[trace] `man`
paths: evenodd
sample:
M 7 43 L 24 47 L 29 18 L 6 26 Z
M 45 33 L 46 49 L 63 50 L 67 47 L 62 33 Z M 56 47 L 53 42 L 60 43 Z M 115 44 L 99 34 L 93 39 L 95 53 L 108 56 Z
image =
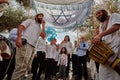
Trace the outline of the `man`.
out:
M 12 56 L 9 61 L 10 66 L 9 64 L 8 68 L 9 66 L 7 73 L 7 80 L 11 80 L 13 72 L 15 68 L 15 60 L 16 48 L 15 41 L 17 37 L 17 28 L 14 28 L 10 31 L 9 36 L 8 38 L 13 46 L 12 47 L 12 54 L 11 52 Z M 11 60 L 11 61 L 10 62 L 10 60 Z
M 55 64 L 54 66 L 55 62 L 54 64 L 56 57 L 57 53 L 56 55 L 56 47 L 55 42 L 56 44 L 56 39 L 55 38 L 51 38 L 50 43 L 51 44 L 46 45 L 46 68 L 45 77 L 46 79 L 44 80 L 50 80 L 54 78 L 55 78 L 54 74 Z
M 81 39 L 81 41 L 78 46 L 78 80 L 82 80 L 82 72 L 83 72 L 84 79 L 87 80 L 88 80 L 88 76 L 87 65 L 87 50 L 89 46 L 88 47 L 88 42 L 86 40 L 84 36 L 83 36 L 79 39 Z M 83 70 L 84 71 L 82 71 L 82 70 Z
M 79 74 L 77 74 L 78 68 L 77 70 L 78 63 L 77 56 L 78 58 L 77 53 L 78 53 L 78 49 L 77 45 L 78 47 L 78 43 L 75 39 L 74 44 L 74 46 L 72 54 L 72 66 L 73 74 L 72 74 L 75 79 L 77 78 L 75 77 Z
M 32 61 L 30 60 L 32 60 L 32 56 L 34 52 L 36 43 L 40 35 L 41 34 L 45 34 L 44 30 L 45 26 L 45 21 L 43 19 L 44 16 L 43 13 L 40 13 L 35 16 L 35 20 L 29 19 L 25 20 L 27 21 L 22 22 L 18 28 L 17 34 L 16 45 L 17 46 L 16 51 L 16 63 L 14 72 L 12 78 L 12 80 L 23 80 L 23 79 L 28 67 L 29 67 Z M 41 28 L 42 25 L 42 30 Z
M 46 35 L 42 34 L 41 34 L 39 38 L 37 43 L 36 50 L 37 51 L 34 55 L 34 58 L 32 63 L 32 67 L 31 71 L 33 74 L 32 80 L 42 80 L 40 79 L 40 75 L 41 75 L 44 70 L 45 72 L 45 65 L 46 51 L 46 40 L 45 39 Z
M 11 33 L 14 33 L 14 30 L 11 30 L 9 36 L 9 38 L 6 38 L 3 36 L 4 39 L 3 39 L 6 43 L 10 49 L 10 51 L 11 57 L 9 58 L 2 57 L 3 61 L 0 62 L 0 80 L 4 80 L 6 77 L 6 80 L 11 80 L 12 74 L 14 70 L 15 66 L 15 47 L 13 43 L 13 41 L 14 39 L 12 38 L 16 36 Z M 16 33 L 16 35 L 17 35 L 17 34 Z
M 116 13 L 111 14 L 113 15 L 108 15 L 108 12 L 106 10 L 102 9 L 101 9 L 96 12 L 96 16 L 97 20 L 101 22 L 102 24 L 101 28 L 101 32 L 97 35 L 96 35 L 92 41 L 93 43 L 98 44 L 99 44 L 101 40 L 104 40 L 108 45 L 114 52 L 117 56 L 118 54 L 119 59 L 120 57 L 120 51 L 119 53 L 120 47 L 120 15 Z M 99 80 L 120 80 L 120 75 L 117 74 L 113 69 L 106 65 L 102 65 L 101 63 L 99 71 Z

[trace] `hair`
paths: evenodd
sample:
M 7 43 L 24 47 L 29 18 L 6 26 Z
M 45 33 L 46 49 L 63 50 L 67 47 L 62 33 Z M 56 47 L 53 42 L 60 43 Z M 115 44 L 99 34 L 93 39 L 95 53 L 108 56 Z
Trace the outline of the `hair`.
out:
M 50 40 L 55 40 L 56 42 L 56 38 L 50 38 Z
M 85 36 L 81 36 L 80 40 L 81 39 L 86 39 Z
M 70 41 L 70 39 L 69 35 L 67 35 L 64 37 L 64 41 L 65 41 L 65 37 L 68 37 L 68 41 Z
M 62 47 L 60 53 L 60 54 L 64 53 L 62 51 L 62 49 L 66 49 L 65 50 L 64 54 L 67 54 L 67 49 L 64 47 Z
M 41 15 L 44 17 L 44 14 L 42 13 L 40 13 L 35 16 L 35 20 L 37 20 L 37 18 L 40 14 Z
M 108 12 L 106 10 L 102 9 L 100 10 L 106 15 L 108 15 Z
M 102 11 L 105 15 L 109 15 L 108 14 L 107 10 L 103 9 L 98 9 L 95 14 L 99 11 Z
M 76 42 L 77 42 L 77 40 L 73 41 Z
M 98 20 L 99 21 L 103 23 L 107 18 L 108 16 L 108 12 L 106 10 L 102 9 L 98 10 L 96 13 L 96 17 Z M 102 17 L 101 18 L 98 16 L 97 15 L 98 12 L 102 12 Z
M 37 18 L 40 14 L 41 15 L 44 17 L 44 14 L 42 13 L 40 13 L 36 15 Z

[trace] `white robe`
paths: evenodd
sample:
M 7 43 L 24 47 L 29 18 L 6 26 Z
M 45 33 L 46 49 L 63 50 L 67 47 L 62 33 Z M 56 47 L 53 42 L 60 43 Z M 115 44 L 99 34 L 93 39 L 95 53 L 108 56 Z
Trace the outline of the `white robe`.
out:
M 107 35 L 103 38 L 105 41 L 111 48 L 115 53 L 116 54 L 119 56 L 120 59 L 120 30 L 117 31 L 111 34 Z M 99 74 L 99 80 L 120 80 L 120 75 L 114 70 L 113 69 L 106 65 L 100 65 Z M 112 28 L 112 25 L 116 24 L 120 24 L 120 14 L 114 13 L 110 16 L 107 28 L 108 30 L 111 26 Z

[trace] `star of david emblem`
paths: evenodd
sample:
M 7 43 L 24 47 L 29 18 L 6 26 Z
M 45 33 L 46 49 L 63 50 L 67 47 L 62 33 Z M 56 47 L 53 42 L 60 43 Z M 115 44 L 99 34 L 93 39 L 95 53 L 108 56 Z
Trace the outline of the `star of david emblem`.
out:
M 57 23 L 58 25 L 62 25 L 70 21 L 72 15 L 66 15 L 62 9 L 59 15 L 52 15 L 53 19 L 54 19 L 53 23 Z

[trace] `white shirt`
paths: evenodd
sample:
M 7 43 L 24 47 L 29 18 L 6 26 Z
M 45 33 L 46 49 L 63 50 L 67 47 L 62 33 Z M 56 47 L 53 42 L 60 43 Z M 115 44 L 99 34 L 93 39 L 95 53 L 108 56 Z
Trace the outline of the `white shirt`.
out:
M 28 19 L 21 24 L 22 25 L 26 28 L 23 32 L 23 34 L 22 38 L 28 39 L 27 40 L 27 42 L 32 45 L 35 46 L 41 32 L 41 29 L 40 24 L 38 24 L 35 20 L 29 19 Z
M 37 44 L 36 49 L 36 51 L 42 51 L 46 53 L 46 43 L 45 39 L 44 39 L 40 36 L 38 40 L 36 46 Z
M 15 43 L 17 36 L 17 30 L 19 29 L 16 28 L 14 28 L 10 31 L 8 39 L 12 42 L 11 43 L 15 44 L 13 45 L 16 46 Z
M 78 49 L 79 48 L 75 47 L 72 54 L 77 55 L 78 51 Z
M 56 54 L 57 56 L 56 51 L 56 46 L 54 45 L 47 45 L 46 48 L 46 58 L 56 59 Z
M 17 35 L 17 30 L 19 29 L 16 28 L 14 28 L 10 31 L 9 36 L 8 38 L 13 41 L 16 41 Z
M 117 50 L 120 50 L 120 30 L 117 31 L 111 34 L 107 35 L 104 37 L 103 36 L 103 40 L 105 40 L 105 41 L 109 46 L 115 53 L 115 54 L 119 55 L 119 59 L 120 57 L 120 52 Z M 102 65 L 101 63 L 99 70 L 100 68 L 99 73 L 99 80 L 120 80 L 120 75 L 116 73 L 113 69 L 106 65 Z M 111 26 L 112 28 L 112 25 L 116 24 L 120 24 L 120 15 L 116 13 L 115 13 L 111 15 L 109 19 L 107 28 L 108 30 Z M 102 32 L 102 29 L 101 30 Z
M 64 42 L 60 45 L 60 49 L 61 48 L 65 47 L 66 48 L 68 53 L 71 54 L 72 52 L 72 43 L 70 42 Z
M 59 54 L 58 66 L 59 65 L 63 65 L 67 66 L 68 61 L 67 57 L 68 59 L 67 54 L 61 53 L 63 54 Z
M 59 59 L 59 52 L 60 54 L 59 50 L 57 51 L 56 52 L 56 57 L 55 61 L 58 61 Z
M 117 31 L 111 34 L 107 35 L 104 37 L 103 36 L 103 40 L 105 40 L 105 41 L 109 46 L 110 48 L 111 46 L 112 50 L 116 53 L 114 54 L 118 54 L 119 56 L 120 59 L 120 52 L 118 53 L 118 50 L 120 50 L 120 30 Z M 116 24 L 120 24 L 120 14 L 114 13 L 110 16 L 107 28 L 108 30 L 111 26 L 112 28 L 112 25 Z M 119 27 L 120 27 L 120 26 L 119 25 Z M 102 29 L 101 30 L 102 32 Z
M 80 49 L 78 49 L 78 56 L 85 56 L 88 48 L 89 47 L 87 42 L 80 42 L 79 46 L 80 44 Z

